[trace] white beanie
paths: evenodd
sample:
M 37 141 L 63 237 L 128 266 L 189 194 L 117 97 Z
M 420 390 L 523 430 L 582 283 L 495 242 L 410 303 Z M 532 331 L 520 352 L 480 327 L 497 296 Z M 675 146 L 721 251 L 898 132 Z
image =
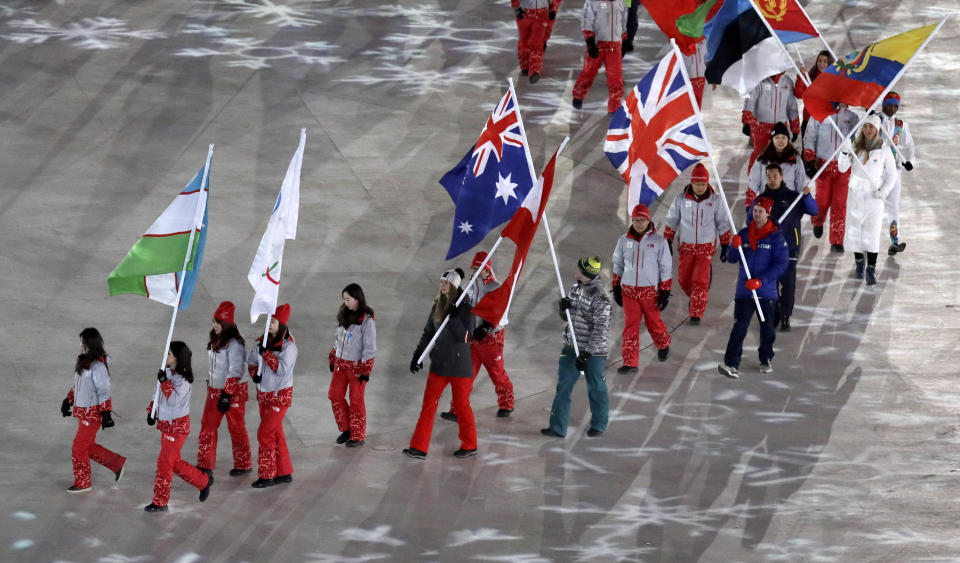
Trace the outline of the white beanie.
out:
M 879 115 L 874 113 L 867 116 L 867 117 L 863 123 L 863 125 L 871 124 L 879 130 L 881 127 L 881 121 Z
M 455 270 L 451 270 L 446 272 L 441 276 L 440 280 L 445 281 L 449 283 L 455 287 L 459 288 L 461 281 L 461 277 Z

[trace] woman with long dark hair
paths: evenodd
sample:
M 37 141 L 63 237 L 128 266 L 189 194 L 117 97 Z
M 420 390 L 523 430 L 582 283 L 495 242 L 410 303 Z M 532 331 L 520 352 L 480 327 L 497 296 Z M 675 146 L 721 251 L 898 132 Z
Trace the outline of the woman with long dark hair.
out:
M 159 512 L 169 510 L 167 506 L 170 495 L 172 476 L 175 473 L 185 481 L 200 490 L 199 501 L 205 502 L 215 478 L 211 475 L 181 459 L 180 451 L 190 431 L 190 413 L 191 385 L 195 379 L 192 369 L 192 352 L 183 341 L 172 341 L 167 353 L 166 368 L 157 371 L 157 379 L 160 384 L 159 400 L 156 419 L 152 418 L 153 402 L 147 407 L 147 421 L 150 426 L 156 424 L 161 433 L 161 448 L 158 456 L 154 487 L 154 497 L 152 502 L 143 509 L 148 512 Z
M 834 63 L 834 58 L 829 50 L 821 50 L 817 56 L 814 67 L 808 74 L 811 85 L 818 75 L 827 69 L 827 67 Z M 794 91 L 795 97 L 799 99 L 804 95 L 807 86 L 799 76 L 795 84 Z M 805 107 L 802 114 L 801 134 L 804 135 L 810 116 Z M 807 70 L 805 65 L 801 65 L 800 70 L 805 73 Z
M 114 426 L 112 414 L 111 385 L 107 358 L 102 337 L 96 328 L 83 329 L 80 335 L 81 352 L 77 357 L 74 372 L 74 383 L 60 407 L 63 417 L 73 416 L 78 419 L 78 426 L 72 448 L 72 459 L 74 483 L 66 490 L 72 494 L 91 490 L 91 459 L 115 472 L 115 482 L 120 480 L 124 472 L 126 458 L 96 443 L 96 433 L 101 426 L 106 429 Z
M 336 423 L 341 433 L 336 442 L 351 447 L 361 446 L 365 443 L 366 429 L 366 414 L 364 398 L 365 386 L 369 379 L 373 367 L 376 350 L 376 329 L 373 309 L 368 306 L 361 286 L 352 282 L 341 291 L 342 302 L 337 315 L 337 329 L 334 345 L 329 354 L 329 364 L 332 375 L 328 393 Z M 349 388 L 349 405 L 346 397 Z
M 798 192 L 802 191 L 809 181 L 806 175 L 803 161 L 800 153 L 790 141 L 788 126 L 781 122 L 776 124 L 773 129 L 770 142 L 758 156 L 756 165 L 750 171 L 748 182 L 748 189 L 758 194 L 762 193 L 765 189 L 766 179 L 766 167 L 772 164 L 780 165 L 782 173 L 782 181 L 788 189 Z M 780 217 L 774 217 L 776 221 Z
M 292 403 L 293 371 L 298 353 L 297 346 L 287 326 L 292 311 L 288 303 L 277 307 L 270 321 L 267 341 L 264 345 L 262 336 L 257 339 L 258 347 L 250 349 L 247 359 L 249 373 L 254 382 L 258 385 L 257 396 L 261 421 L 257 431 L 258 449 L 258 479 L 251 484 L 255 488 L 264 488 L 279 484 L 292 482 L 292 466 L 282 424 L 285 414 Z
M 465 298 L 457 308 L 456 303 L 462 293 L 460 286 L 462 277 L 457 271 L 449 270 L 440 277 L 440 291 L 436 298 L 410 365 L 410 372 L 415 373 L 422 368 L 419 358 L 448 314 L 450 319 L 429 354 L 431 364 L 424 392 L 421 411 L 409 448 L 402 450 L 407 456 L 419 459 L 426 459 L 439 399 L 445 387 L 449 384 L 452 390 L 453 406 L 456 411 L 459 428 L 460 447 L 452 455 L 463 458 L 477 454 L 476 430 L 474 416 L 470 403 L 473 372 L 469 338 L 474 319 L 469 301 Z
M 230 471 L 231 477 L 249 473 L 252 467 L 251 452 L 245 421 L 245 406 L 248 399 L 247 373 L 245 367 L 246 352 L 243 339 L 234 322 L 235 305 L 229 301 L 223 301 L 214 312 L 208 346 L 209 367 L 206 396 L 198 443 L 197 466 L 209 474 L 215 469 L 218 431 L 222 418 L 226 415 L 228 430 L 232 441 L 233 467 Z

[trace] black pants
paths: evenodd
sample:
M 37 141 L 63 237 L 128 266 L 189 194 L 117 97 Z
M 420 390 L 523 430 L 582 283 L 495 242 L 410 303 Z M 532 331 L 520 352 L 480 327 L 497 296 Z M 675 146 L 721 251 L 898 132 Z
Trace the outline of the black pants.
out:
M 628 41 L 632 42 L 636 34 L 638 27 L 638 10 L 642 0 L 632 0 L 631 5 L 628 10 L 627 29 L 627 37 Z
M 791 316 L 793 312 L 795 300 L 797 258 L 791 258 L 787 269 L 779 280 L 779 291 L 780 297 L 778 304 L 776 318 L 781 319 L 786 316 Z
M 724 358 L 724 364 L 731 367 L 739 368 L 742 354 L 742 346 L 752 318 L 756 313 L 756 306 L 752 298 L 736 299 L 734 312 L 735 322 L 728 341 Z M 773 345 L 775 340 L 775 329 L 773 316 L 778 300 L 760 298 L 759 302 L 765 321 L 760 323 L 760 345 L 758 349 L 760 362 L 765 364 L 774 357 Z

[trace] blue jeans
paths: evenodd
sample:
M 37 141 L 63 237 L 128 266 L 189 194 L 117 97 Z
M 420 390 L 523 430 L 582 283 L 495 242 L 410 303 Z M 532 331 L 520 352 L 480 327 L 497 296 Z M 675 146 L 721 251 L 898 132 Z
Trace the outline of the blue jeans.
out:
M 576 356 L 572 348 L 564 346 L 559 360 L 557 388 L 550 415 L 550 428 L 557 433 L 565 436 L 569 419 L 571 396 L 574 386 L 580 375 L 575 364 Z M 592 356 L 588 359 L 584 374 L 588 389 L 588 397 L 591 414 L 590 428 L 603 432 L 607 428 L 609 412 L 609 399 L 604 374 L 606 365 L 606 356 Z
M 724 358 L 724 362 L 727 366 L 739 368 L 742 354 L 742 345 L 752 318 L 756 313 L 756 306 L 752 298 L 736 299 L 734 312 L 735 322 L 730 334 Z M 761 309 L 766 320 L 760 323 L 760 345 L 758 349 L 760 363 L 766 363 L 774 357 L 773 345 L 775 340 L 774 311 L 777 305 L 777 301 L 772 299 L 764 299 L 759 299 Z

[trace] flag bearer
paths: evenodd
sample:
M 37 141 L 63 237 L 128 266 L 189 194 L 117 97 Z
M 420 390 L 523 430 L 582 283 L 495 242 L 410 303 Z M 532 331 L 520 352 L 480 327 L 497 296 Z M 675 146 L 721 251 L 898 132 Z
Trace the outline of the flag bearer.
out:
M 638 362 L 640 322 L 644 321 L 655 346 L 658 350 L 658 360 L 665 361 L 669 355 L 670 335 L 659 314 L 668 304 L 672 282 L 672 258 L 667 240 L 657 232 L 645 205 L 637 204 L 631 214 L 631 224 L 627 233 L 618 240 L 613 256 L 613 289 L 615 302 L 623 308 L 625 318 L 622 339 L 623 364 L 618 370 L 619 374 L 637 370 Z
M 619 108 L 623 95 L 622 61 L 624 40 L 626 39 L 626 27 L 627 11 L 623 0 L 585 0 L 582 18 L 582 29 L 586 44 L 583 67 L 573 88 L 573 107 L 579 110 L 601 65 L 606 66 L 608 94 L 607 113 L 613 113 Z
M 599 256 L 580 258 L 575 276 L 576 281 L 566 296 L 559 301 L 559 314 L 564 323 L 563 346 L 559 360 L 556 392 L 551 409 L 548 427 L 541 429 L 541 434 L 553 437 L 565 437 L 568 424 L 572 390 L 581 373 L 585 376 L 591 417 L 587 435 L 593 437 L 601 435 L 607 429 L 609 413 L 609 398 L 605 378 L 605 374 L 611 306 L 600 276 L 602 262 Z M 575 353 L 573 342 L 575 337 L 580 355 Z M 568 313 L 573 326 L 573 334 L 570 333 L 570 324 L 567 320 Z
M 702 163 L 698 163 L 693 170 L 691 181 L 673 201 L 667 213 L 663 235 L 672 253 L 674 239 L 679 232 L 679 263 L 677 273 L 678 284 L 690 299 L 688 310 L 691 324 L 699 324 L 707 304 L 711 278 L 711 264 L 718 235 L 721 246 L 720 260 L 725 261 L 725 251 L 730 242 L 731 234 L 723 203 L 710 185 L 708 171 Z
M 890 245 L 888 249 L 888 255 L 892 256 L 905 250 L 906 243 L 899 240 L 899 203 L 901 191 L 902 170 L 912 171 L 916 152 L 916 148 L 907 123 L 900 119 L 894 117 L 900 106 L 900 96 L 895 92 L 889 92 L 885 97 L 882 103 L 882 113 L 880 118 L 885 140 L 893 146 L 892 150 L 896 160 L 897 172 L 896 180 L 890 193 L 885 200 L 886 217 L 889 228 Z
M 153 402 L 147 407 L 147 421 L 150 426 L 156 424 L 161 433 L 161 448 L 158 456 L 154 487 L 154 500 L 143 509 L 152 513 L 166 511 L 171 489 L 172 475 L 175 473 L 189 484 L 200 490 L 199 501 L 203 502 L 207 499 L 214 480 L 212 473 L 206 472 L 181 459 L 180 452 L 190 430 L 190 412 L 191 385 L 194 379 L 191 362 L 192 353 L 185 343 L 178 341 L 173 341 L 167 353 L 166 368 L 157 372 L 157 379 L 160 384 L 159 400 L 156 419 L 152 418 Z
M 70 493 L 86 492 L 91 489 L 91 459 L 111 470 L 115 475 L 115 481 L 119 481 L 124 472 L 126 458 L 96 443 L 95 439 L 99 427 L 110 428 L 115 425 L 112 415 L 111 382 L 102 337 L 96 328 L 86 328 L 80 333 L 81 351 L 76 360 L 73 386 L 61 406 L 62 416 L 67 417 L 72 415 L 79 421 L 72 447 L 73 483 L 66 491 Z
M 294 368 L 298 354 L 298 348 L 287 326 L 291 313 L 290 304 L 284 304 L 277 307 L 270 321 L 267 342 L 264 346 L 262 336 L 257 338 L 258 346 L 251 349 L 247 357 L 248 371 L 258 387 L 257 396 L 261 420 L 257 431 L 258 449 L 258 479 L 252 483 L 252 488 L 264 488 L 291 482 L 293 469 L 283 428 L 283 419 L 292 402 Z M 257 373 L 262 357 L 262 372 Z
M 207 348 L 209 360 L 209 366 L 206 395 L 198 443 L 197 466 L 210 474 L 215 468 L 219 425 L 225 415 L 232 445 L 233 467 L 230 471 L 230 476 L 239 476 L 249 473 L 252 467 L 251 452 L 245 421 L 245 408 L 248 398 L 248 376 L 245 366 L 246 353 L 244 340 L 234 322 L 235 305 L 229 301 L 223 301 L 214 312 Z
M 337 327 L 334 346 L 329 353 L 329 365 L 332 375 L 328 393 L 337 427 L 342 432 L 335 442 L 351 448 L 364 445 L 366 434 L 365 388 L 373 368 L 376 349 L 376 328 L 373 309 L 368 306 L 361 285 L 351 282 L 341 292 L 342 303 L 337 314 Z M 346 398 L 349 389 L 349 404 Z

